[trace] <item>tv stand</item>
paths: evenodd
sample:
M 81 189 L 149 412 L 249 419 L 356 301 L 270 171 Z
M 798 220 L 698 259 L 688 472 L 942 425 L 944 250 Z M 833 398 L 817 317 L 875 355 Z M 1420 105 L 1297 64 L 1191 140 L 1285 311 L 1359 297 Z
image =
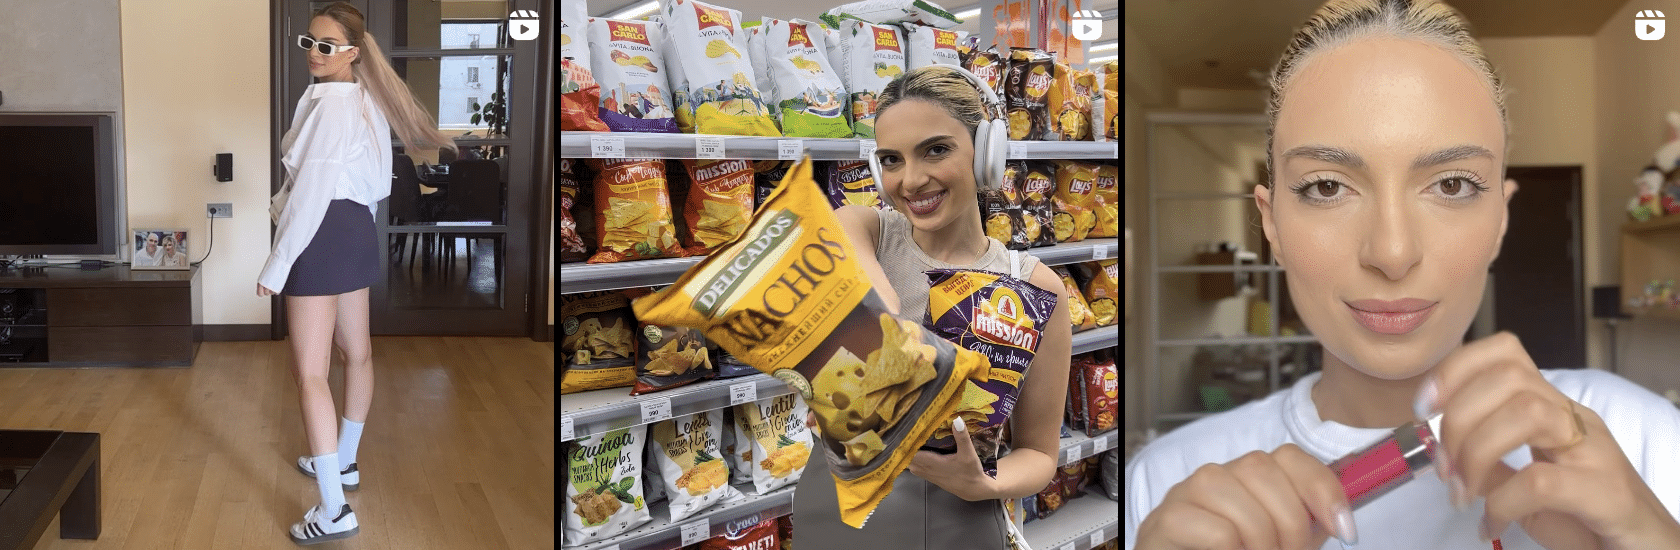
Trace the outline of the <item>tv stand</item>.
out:
M 127 265 L 88 270 L 73 265 L 43 267 L 35 266 L 0 269 L 0 343 L 0 367 L 119 367 L 192 366 L 201 339 L 201 285 L 197 284 L 198 267 L 176 271 L 131 270 Z M 9 303 L 12 313 L 4 313 Z

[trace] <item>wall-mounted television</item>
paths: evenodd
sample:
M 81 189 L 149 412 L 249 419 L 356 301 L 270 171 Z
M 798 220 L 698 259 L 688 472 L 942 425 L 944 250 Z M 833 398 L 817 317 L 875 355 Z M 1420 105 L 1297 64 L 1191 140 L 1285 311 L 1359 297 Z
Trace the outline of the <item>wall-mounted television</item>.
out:
M 0 112 L 0 189 L 0 255 L 92 255 L 117 254 L 116 155 L 112 113 L 34 113 Z

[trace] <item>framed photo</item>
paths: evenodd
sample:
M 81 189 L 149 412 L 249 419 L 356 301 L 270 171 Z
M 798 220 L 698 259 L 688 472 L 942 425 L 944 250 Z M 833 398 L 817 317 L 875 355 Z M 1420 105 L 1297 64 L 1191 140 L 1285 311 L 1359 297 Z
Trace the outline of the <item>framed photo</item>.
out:
M 190 270 L 189 248 L 190 242 L 188 230 L 181 228 L 134 228 L 133 233 L 131 270 Z

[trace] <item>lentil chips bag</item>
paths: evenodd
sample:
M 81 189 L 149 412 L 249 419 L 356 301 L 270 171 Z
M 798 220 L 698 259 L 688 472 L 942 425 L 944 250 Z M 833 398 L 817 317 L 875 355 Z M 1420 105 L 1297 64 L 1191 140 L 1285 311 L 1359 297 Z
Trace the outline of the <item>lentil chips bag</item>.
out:
M 798 163 L 752 219 L 743 237 L 718 249 L 665 290 L 633 302 L 638 319 L 654 323 L 702 328 L 708 338 L 745 362 L 787 383 L 814 412 L 820 429 L 818 449 L 831 464 L 842 522 L 860 528 L 888 493 L 896 476 L 905 471 L 919 446 L 955 417 L 964 380 L 988 381 L 989 363 L 982 354 L 955 346 L 914 322 L 896 319 L 856 262 L 856 251 L 812 179 L 812 163 L 808 157 Z
M 642 462 L 646 431 L 645 426 L 636 426 L 586 437 L 566 443 L 563 451 L 567 464 L 564 540 L 563 546 L 576 546 L 616 536 L 650 520 L 651 516 L 643 499 Z
M 597 253 L 589 259 L 590 264 L 665 257 L 682 257 L 683 253 L 676 240 L 676 229 L 672 222 L 672 211 L 667 185 L 664 160 L 659 159 L 590 159 L 590 164 L 598 172 L 594 188 L 596 231 L 600 246 Z
M 743 498 L 737 490 L 729 485 L 729 472 L 724 460 L 722 447 L 723 411 L 715 409 L 655 422 L 649 426 L 649 443 L 652 449 L 649 455 L 656 464 L 649 464 L 649 468 L 659 470 L 663 490 L 670 502 L 669 509 L 672 522 L 681 521 L 717 503 L 737 501 Z
M 808 410 L 795 394 L 787 394 L 755 402 L 737 405 L 732 409 L 737 443 L 737 455 L 753 483 L 755 494 L 762 495 L 798 481 L 813 449 L 813 436 L 805 421 Z

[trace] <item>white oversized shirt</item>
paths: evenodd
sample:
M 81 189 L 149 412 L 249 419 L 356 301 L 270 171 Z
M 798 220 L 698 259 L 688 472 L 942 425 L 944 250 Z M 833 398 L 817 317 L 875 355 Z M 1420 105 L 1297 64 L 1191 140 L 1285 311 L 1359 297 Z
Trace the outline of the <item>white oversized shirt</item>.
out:
M 291 125 L 281 143 L 282 161 L 291 191 L 280 215 L 271 253 L 257 281 L 274 292 L 282 292 L 295 261 L 312 240 L 331 202 L 338 199 L 348 199 L 367 206 L 371 215 L 377 217 L 377 202 L 388 196 L 391 190 L 392 156 L 389 125 L 381 109 L 358 82 L 315 83 L 306 89 L 299 101 Z
M 1229 411 L 1204 418 L 1169 432 L 1140 450 L 1126 467 L 1124 549 L 1135 549 L 1138 527 L 1172 487 L 1190 476 L 1201 464 L 1229 462 L 1253 450 L 1270 451 L 1290 442 L 1326 464 L 1391 434 L 1392 429 L 1364 429 L 1321 420 L 1310 391 L 1321 373 L 1312 373 L 1287 389 Z M 1540 372 L 1559 392 L 1596 412 L 1603 419 L 1635 470 L 1647 483 L 1671 515 L 1680 516 L 1680 419 L 1680 410 L 1665 399 L 1632 382 L 1606 371 L 1549 369 Z M 1360 550 L 1415 549 L 1467 550 L 1493 548 L 1479 540 L 1478 527 L 1484 504 L 1479 498 L 1461 514 L 1450 505 L 1448 488 L 1430 471 L 1353 512 Z M 1504 550 L 1538 550 L 1542 548 L 1513 522 L 1499 537 Z M 1502 462 L 1519 471 L 1533 461 L 1526 444 L 1504 457 Z M 1323 550 L 1342 547 L 1333 537 L 1325 542 Z

